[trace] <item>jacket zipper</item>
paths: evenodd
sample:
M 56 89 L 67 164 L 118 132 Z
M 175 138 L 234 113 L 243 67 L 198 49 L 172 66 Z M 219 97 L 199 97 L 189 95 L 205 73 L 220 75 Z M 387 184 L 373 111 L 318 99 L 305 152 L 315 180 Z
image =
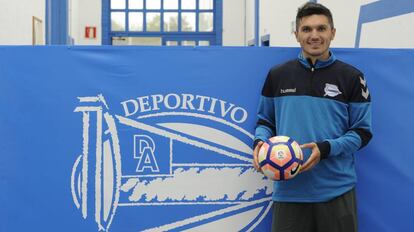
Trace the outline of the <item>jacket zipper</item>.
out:
M 311 87 L 310 92 L 313 93 L 311 94 L 316 96 L 316 91 L 314 89 L 314 76 L 315 72 L 316 68 L 315 70 L 315 66 L 312 62 L 311 59 L 307 59 L 308 62 L 310 66 L 311 76 L 311 82 L 310 89 Z

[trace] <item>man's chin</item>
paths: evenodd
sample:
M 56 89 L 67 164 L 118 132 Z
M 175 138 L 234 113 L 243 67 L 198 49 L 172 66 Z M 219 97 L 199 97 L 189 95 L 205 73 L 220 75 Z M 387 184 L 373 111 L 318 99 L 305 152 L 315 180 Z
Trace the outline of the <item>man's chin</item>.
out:
M 324 51 L 322 51 L 319 49 L 313 49 L 306 51 L 310 56 L 314 57 L 318 57 L 323 55 L 324 53 Z
M 316 58 L 322 56 L 323 53 L 318 52 L 318 53 L 311 52 L 309 53 L 308 51 L 307 55 L 308 53 L 308 56 Z

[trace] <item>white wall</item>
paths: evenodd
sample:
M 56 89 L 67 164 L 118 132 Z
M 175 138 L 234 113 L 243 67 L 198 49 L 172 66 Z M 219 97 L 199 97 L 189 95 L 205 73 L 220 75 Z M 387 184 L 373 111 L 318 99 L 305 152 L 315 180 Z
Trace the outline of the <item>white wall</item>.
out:
M 245 0 L 223 0 L 223 27 L 222 36 L 223 46 L 244 46 L 245 44 L 246 31 L 246 27 Z
M 270 35 L 270 46 L 298 46 L 294 35 L 292 32 L 292 23 L 294 23 L 298 7 L 308 1 L 303 0 L 293 0 L 288 1 L 278 0 L 260 0 L 260 16 L 259 23 L 260 21 L 259 32 L 260 36 L 268 34 Z
M 43 37 L 45 32 L 45 0 L 0 0 L 0 45 L 32 45 L 32 17 L 35 16 L 43 21 Z M 270 34 L 270 46 L 298 46 L 292 30 L 297 8 L 307 1 L 305 0 L 260 0 L 260 14 L 259 37 Z M 414 48 L 414 27 L 412 23 L 414 19 L 414 12 L 408 14 L 364 24 L 361 29 L 360 47 L 385 48 Z M 221 0 L 223 4 L 223 28 L 222 37 L 224 46 L 247 46 L 248 42 L 255 39 L 255 0 Z M 101 18 L 101 0 L 69 0 L 69 35 L 73 37 L 75 45 L 100 45 L 102 40 L 101 35 L 102 31 Z M 336 38 L 332 43 L 332 47 L 354 47 L 355 43 L 360 7 L 378 0 L 349 0 L 345 1 L 331 0 L 320 0 L 319 2 L 330 8 L 333 14 L 335 26 L 337 30 Z M 86 26 L 93 26 L 97 28 L 97 39 L 86 39 L 84 35 Z
M 363 24 L 361 31 L 360 47 L 375 48 L 414 48 L 414 27 L 412 22 L 414 21 L 414 13 L 412 13 L 370 23 Z M 270 34 L 270 46 L 299 46 L 291 32 L 292 23 L 295 19 L 297 8 L 306 2 L 305 0 L 292 0 L 288 1 L 278 0 L 260 0 L 260 36 Z M 377 0 L 349 0 L 345 1 L 331 0 L 320 0 L 319 3 L 323 4 L 329 8 L 333 14 L 335 26 L 337 30 L 335 38 L 331 45 L 333 47 L 354 47 L 355 43 L 359 16 L 360 6 L 374 2 Z M 254 12 L 254 6 L 247 11 Z
M 246 36 L 245 43 L 244 45 L 248 45 L 249 40 L 250 41 L 254 41 L 255 39 L 255 0 L 244 0 L 245 2 L 246 7 L 245 11 L 246 19 L 246 27 L 245 32 Z M 254 10 L 249 10 L 252 9 Z
M 44 35 L 45 29 L 45 0 L 0 0 L 0 45 L 32 45 L 32 17 L 34 16 L 42 20 L 43 24 L 42 28 L 43 36 L 43 41 L 45 41 Z
M 381 48 L 385 47 L 390 48 L 414 48 L 414 12 L 411 13 L 374 22 L 363 24 L 361 31 L 360 47 Z
M 102 25 L 101 27 L 102 1 L 100 0 L 69 0 L 69 34 L 74 40 L 74 44 L 79 45 L 100 45 L 102 40 Z M 85 27 L 96 27 L 97 31 L 96 30 L 97 36 L 95 39 L 85 38 Z

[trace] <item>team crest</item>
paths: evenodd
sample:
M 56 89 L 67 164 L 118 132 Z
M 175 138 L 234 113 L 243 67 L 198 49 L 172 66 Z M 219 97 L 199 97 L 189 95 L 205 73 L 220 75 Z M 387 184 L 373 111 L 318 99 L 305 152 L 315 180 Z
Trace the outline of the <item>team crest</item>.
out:
M 103 95 L 92 97 L 78 97 L 79 105 L 74 111 L 80 115 L 83 131 L 79 134 L 83 138 L 71 172 L 71 188 L 74 205 L 79 210 L 80 218 L 96 223 L 98 231 L 130 231 L 176 231 L 189 230 L 216 231 L 220 230 L 251 231 L 264 219 L 271 207 L 272 184 L 252 167 L 252 145 L 253 135 L 242 126 L 249 116 L 246 110 L 240 106 L 212 97 L 199 95 L 170 93 L 166 95 L 153 95 L 123 100 L 116 106 L 109 105 Z
M 324 90 L 325 92 L 324 96 L 335 97 L 343 93 L 339 90 L 339 89 L 337 85 L 331 84 L 326 83 L 325 86 Z

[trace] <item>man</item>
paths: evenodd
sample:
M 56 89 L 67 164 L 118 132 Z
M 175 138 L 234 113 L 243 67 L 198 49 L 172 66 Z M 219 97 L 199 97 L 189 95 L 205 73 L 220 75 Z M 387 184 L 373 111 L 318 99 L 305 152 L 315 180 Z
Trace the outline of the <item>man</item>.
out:
M 330 43 L 334 38 L 336 32 L 330 10 L 320 4 L 308 2 L 299 9 L 296 18 L 296 29 L 295 36 L 301 47 L 301 51 L 297 59 L 278 65 L 271 69 L 264 84 L 258 108 L 258 120 L 255 137 L 254 150 L 254 167 L 261 172 L 257 159 L 258 151 L 265 140 L 276 135 L 290 136 L 301 144 L 305 154 L 305 161 L 301 169 L 301 173 L 291 180 L 274 182 L 273 201 L 274 201 L 272 231 L 277 232 L 334 232 L 339 231 L 348 232 L 357 231 L 357 222 L 355 192 L 356 175 L 354 153 L 368 144 L 371 138 L 371 100 L 363 74 L 355 68 L 337 59 L 329 49 Z

